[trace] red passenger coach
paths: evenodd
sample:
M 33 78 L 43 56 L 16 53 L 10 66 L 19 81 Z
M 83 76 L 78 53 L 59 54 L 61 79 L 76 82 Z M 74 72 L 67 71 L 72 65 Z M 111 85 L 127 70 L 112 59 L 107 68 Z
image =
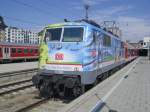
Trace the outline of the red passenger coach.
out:
M 2 53 L 3 51 L 2 50 L 2 46 L 0 46 L 0 62 L 1 62 L 3 57 Z
M 131 60 L 137 57 L 138 55 L 138 50 L 133 46 L 129 43 L 125 42 L 124 44 L 125 54 L 125 59 L 130 60 Z
M 24 61 L 29 60 L 37 60 L 38 58 L 38 45 L 24 44 L 20 44 L 4 43 L 0 43 L 0 62 L 4 62 L 8 61 L 11 62 L 9 61 L 22 60 Z

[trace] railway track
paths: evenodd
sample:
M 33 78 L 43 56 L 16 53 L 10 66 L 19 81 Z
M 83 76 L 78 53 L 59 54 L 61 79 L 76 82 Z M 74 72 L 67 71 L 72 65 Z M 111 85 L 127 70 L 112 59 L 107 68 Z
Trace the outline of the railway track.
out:
M 0 83 L 1 81 L 0 90 L 0 99 L 4 99 L 4 102 L 0 104 L 0 110 L 11 112 L 23 112 L 28 111 L 30 112 L 30 110 L 38 108 L 40 105 L 42 109 L 42 105 L 42 104 L 47 105 L 48 110 L 50 110 L 50 112 L 57 112 L 55 111 L 62 107 L 63 107 L 65 103 L 62 101 L 56 101 L 51 99 L 37 98 L 35 98 L 35 96 L 37 97 L 38 95 L 38 91 L 35 89 L 34 89 L 31 78 L 32 76 L 32 74 L 36 73 L 38 69 L 29 69 L 31 70 L 26 70 L 18 71 L 14 72 L 0 73 Z M 45 107 L 43 108 L 44 110 L 45 108 Z M 24 91 L 19 91 L 22 90 Z M 13 104 L 15 105 L 12 105 Z
M 63 100 L 59 99 L 59 101 L 57 100 L 49 99 L 39 98 L 39 93 L 36 89 L 32 88 L 33 85 L 32 84 L 31 79 L 27 79 L 29 80 L 20 81 L 13 83 L 12 83 L 5 85 L 1 85 L 0 88 L 0 96 L 3 95 L 11 93 L 15 91 L 15 92 L 19 90 L 23 90 L 27 88 L 31 88 L 30 91 L 25 91 L 20 94 L 15 96 L 15 98 L 7 98 L 6 97 L 7 101 L 0 104 L 0 110 L 10 112 L 42 112 L 56 112 L 61 110 L 61 108 L 62 108 L 68 104 L 71 100 L 68 102 L 64 102 Z M 5 88 L 9 88 L 10 89 L 5 89 Z
M 4 102 L 2 103 L 0 103 L 0 110 L 10 112 L 34 112 L 32 111 L 39 112 L 43 112 L 41 111 L 48 112 L 56 112 L 61 110 L 61 108 L 62 108 L 68 104 L 71 100 L 69 102 L 65 102 L 62 100 L 61 99 L 57 100 L 49 99 L 39 98 L 39 93 L 36 89 L 32 87 L 33 85 L 30 78 L 27 80 L 18 81 L 16 82 L 3 85 L 0 85 L 0 97 L 1 95 L 3 100 L 4 98 Z M 27 88 L 30 88 L 29 91 L 24 91 L 20 94 L 14 95 L 16 96 L 11 98 L 7 98 L 3 97 L 3 95 L 8 94 L 13 92 L 17 92 L 19 90 L 23 90 Z M 7 97 L 7 95 L 5 96 Z
M 31 73 L 36 72 L 39 70 L 36 68 L 34 69 L 30 69 L 26 70 L 16 71 L 12 72 L 0 73 L 0 78 L 8 77 L 15 76 L 23 74 Z
M 35 89 L 33 89 L 33 85 L 31 79 L 25 79 L 27 80 L 23 80 L 9 83 L 2 85 L 0 85 L 0 97 L 3 99 L 5 99 L 5 95 L 7 95 L 6 98 L 6 102 L 3 102 L 2 106 L 0 103 L 0 110 L 7 111 L 9 112 L 11 109 L 11 112 L 24 112 L 29 111 L 38 107 L 42 105 L 42 104 L 46 105 L 48 103 L 47 107 L 49 108 L 50 112 L 55 112 L 60 108 L 64 106 L 64 103 L 59 100 L 59 101 L 54 100 L 50 99 L 39 98 L 38 95 L 38 91 Z M 15 97 L 12 97 L 11 99 L 10 94 L 11 96 L 15 96 L 12 93 L 14 92 L 16 93 L 20 91 L 18 90 L 23 90 L 27 89 L 30 88 L 30 91 L 24 91 L 20 94 L 16 94 Z M 11 108 L 12 103 L 14 103 L 14 104 Z M 45 108 L 44 106 L 43 110 Z M 10 95 L 8 95 L 9 93 Z M 8 96 L 8 99 L 7 97 Z
M 44 110 L 48 110 L 48 112 L 56 112 L 68 104 L 62 101 L 64 100 L 60 100 L 46 99 L 40 99 L 35 101 L 34 101 L 31 103 L 25 106 L 25 104 L 23 107 L 19 107 L 21 108 L 14 111 L 15 112 L 31 112 L 36 110 L 38 112 L 38 111 L 41 112 L 41 110 L 44 111 Z
M 33 86 L 31 79 L 26 79 L 28 80 L 23 80 L 15 82 L 2 85 L 0 85 L 0 95 L 4 95 L 7 94 L 20 90 L 28 88 Z
M 49 99 L 42 99 L 37 101 L 36 101 L 32 103 L 21 108 L 17 110 L 14 111 L 17 112 L 25 112 L 30 110 L 31 109 L 32 109 L 37 106 L 45 103 L 49 101 Z
M 10 98 L 6 101 L 1 104 L 0 105 L 0 110 L 4 111 L 3 112 L 7 111 L 8 112 L 34 112 L 32 111 L 40 112 L 44 110 L 47 110 L 49 112 L 55 112 L 59 110 L 64 107 L 67 103 L 62 100 L 59 99 L 55 100 L 51 98 L 39 98 L 38 93 L 39 92 L 34 89 L 31 89 L 31 91 L 25 92 L 20 95 L 18 95 L 14 98 Z

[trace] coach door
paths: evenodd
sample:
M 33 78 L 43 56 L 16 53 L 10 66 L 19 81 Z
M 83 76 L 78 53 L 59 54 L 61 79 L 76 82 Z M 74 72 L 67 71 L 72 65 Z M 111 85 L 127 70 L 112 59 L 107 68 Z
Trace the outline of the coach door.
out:
M 8 47 L 4 47 L 3 50 L 3 58 L 5 59 L 9 59 L 10 57 L 10 48 Z

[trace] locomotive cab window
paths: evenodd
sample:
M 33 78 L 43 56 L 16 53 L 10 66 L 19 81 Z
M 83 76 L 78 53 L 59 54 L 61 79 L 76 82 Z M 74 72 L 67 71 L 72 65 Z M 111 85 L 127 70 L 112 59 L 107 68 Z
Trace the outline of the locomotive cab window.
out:
M 62 28 L 56 28 L 54 29 L 47 29 L 45 35 L 44 41 L 46 42 L 53 41 L 60 41 L 61 36 Z
M 63 42 L 81 42 L 83 39 L 83 28 L 79 27 L 76 27 L 72 28 L 64 28 L 63 38 Z

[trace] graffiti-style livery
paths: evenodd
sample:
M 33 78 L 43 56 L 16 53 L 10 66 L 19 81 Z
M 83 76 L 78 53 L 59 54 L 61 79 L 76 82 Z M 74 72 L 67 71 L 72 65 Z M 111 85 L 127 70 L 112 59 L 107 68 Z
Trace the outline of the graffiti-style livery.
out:
M 67 95 L 71 90 L 71 95 L 78 96 L 83 92 L 86 85 L 90 85 L 95 83 L 96 79 L 104 77 L 102 73 L 104 73 L 126 62 L 124 44 L 119 38 L 104 30 L 98 26 L 92 24 L 88 21 L 81 21 L 79 22 L 67 22 L 60 24 L 56 24 L 50 25 L 45 28 L 43 36 L 40 47 L 39 71 L 37 75 L 32 78 L 33 82 L 38 89 L 39 89 L 41 94 L 51 96 L 55 94 L 62 95 Z

